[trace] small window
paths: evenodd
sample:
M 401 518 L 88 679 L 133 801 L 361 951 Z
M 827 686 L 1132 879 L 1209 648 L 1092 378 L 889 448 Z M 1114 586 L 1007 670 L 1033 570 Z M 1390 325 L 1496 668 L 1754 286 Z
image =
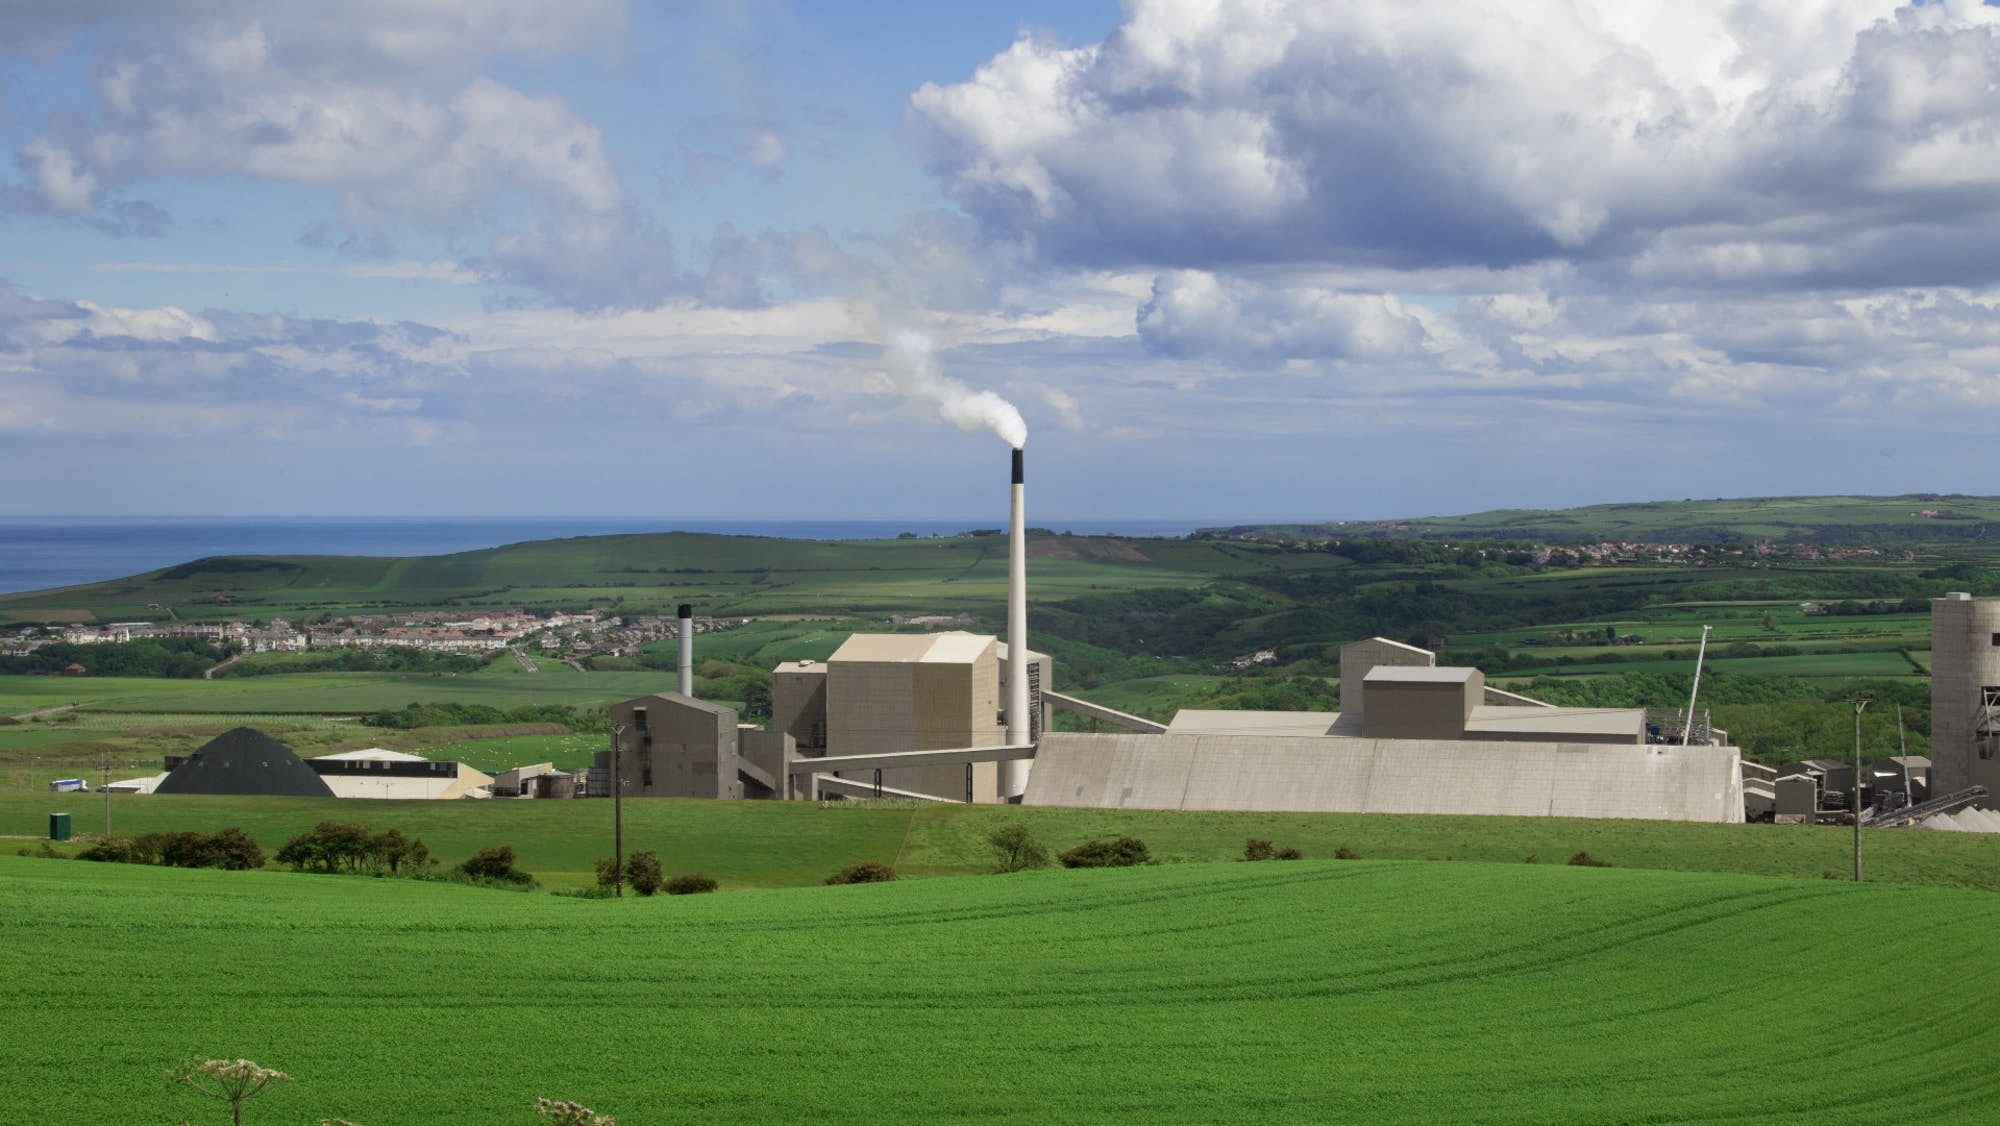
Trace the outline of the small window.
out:
M 2000 632 L 1996 632 L 1991 635 L 1991 645 L 1995 647 L 2000 647 Z
M 635 726 L 637 730 L 643 732 L 647 730 L 647 709 L 643 708 L 636 708 L 633 713 Z

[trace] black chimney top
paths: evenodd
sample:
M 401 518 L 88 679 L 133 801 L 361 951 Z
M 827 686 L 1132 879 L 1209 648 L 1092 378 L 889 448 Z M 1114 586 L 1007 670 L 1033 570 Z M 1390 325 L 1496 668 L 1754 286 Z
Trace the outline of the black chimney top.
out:
M 682 619 L 689 619 L 693 617 L 691 604 L 683 603 L 678 605 L 678 612 L 677 616 Z
M 1018 485 L 1024 483 L 1023 452 L 1022 448 L 1013 448 L 1012 453 L 1012 483 Z

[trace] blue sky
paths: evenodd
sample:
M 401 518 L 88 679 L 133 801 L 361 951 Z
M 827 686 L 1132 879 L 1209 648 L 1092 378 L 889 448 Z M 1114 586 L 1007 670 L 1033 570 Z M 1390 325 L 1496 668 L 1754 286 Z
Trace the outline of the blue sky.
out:
M 21 0 L 0 9 L 0 513 L 23 514 L 571 514 L 756 518 L 957 516 L 996 509 L 1011 420 L 1027 428 L 1034 507 L 1047 517 L 1347 518 L 1697 496 L 1995 490 L 1990 425 L 2000 398 L 2000 22 L 1981 4 L 1824 0 L 1739 4 L 1289 2 L 963 5 L 375 0 L 292 6 L 216 0 Z

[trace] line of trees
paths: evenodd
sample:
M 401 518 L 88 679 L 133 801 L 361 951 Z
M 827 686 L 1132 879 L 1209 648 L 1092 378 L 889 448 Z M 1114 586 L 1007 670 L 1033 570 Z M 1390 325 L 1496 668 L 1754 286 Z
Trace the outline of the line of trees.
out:
M 84 667 L 89 675 L 164 678 L 197 679 L 231 654 L 229 648 L 198 638 L 148 638 L 135 641 L 80 645 L 60 642 L 41 646 L 22 656 L 0 656 L 0 674 L 27 675 L 62 673 L 71 663 Z

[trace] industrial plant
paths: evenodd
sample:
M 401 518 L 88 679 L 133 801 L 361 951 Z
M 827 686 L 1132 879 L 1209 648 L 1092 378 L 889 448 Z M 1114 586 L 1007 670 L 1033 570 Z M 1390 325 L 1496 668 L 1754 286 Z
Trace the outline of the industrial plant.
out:
M 1340 649 L 1341 712 L 1182 711 L 1163 725 L 1055 691 L 1055 662 L 1027 645 L 1024 458 L 1016 448 L 1011 468 L 1006 637 L 959 632 L 851 635 L 826 661 L 787 661 L 772 670 L 772 720 L 764 727 L 739 724 L 734 710 L 693 697 L 691 629 L 681 630 L 680 690 L 623 702 L 612 709 L 613 749 L 599 753 L 585 792 L 594 795 L 793 799 L 888 797 L 953 802 L 1148 809 L 1469 814 L 1735 822 L 1755 820 L 1981 828 L 1986 816 L 1973 809 L 2000 776 L 2000 601 L 1955 593 L 1934 603 L 1934 759 L 1898 754 L 1866 766 L 1815 758 L 1775 768 L 1748 761 L 1694 709 L 1662 717 L 1637 708 L 1563 708 L 1488 685 L 1477 668 L 1441 666 L 1429 650 L 1378 637 L 1356 640 Z M 1053 731 L 1050 717 L 1064 709 L 1088 718 L 1092 731 Z
M 1814 757 L 1773 767 L 1746 760 L 1690 701 L 1685 711 L 1560 707 L 1488 684 L 1481 669 L 1439 665 L 1435 652 L 1378 636 L 1351 641 L 1339 650 L 1341 712 L 1182 710 L 1164 725 L 1056 691 L 1055 661 L 1028 646 L 1024 456 L 1012 449 L 1005 637 L 967 632 L 853 633 L 826 659 L 786 661 L 771 670 L 771 719 L 763 726 L 741 723 L 736 709 L 695 696 L 693 606 L 677 607 L 677 689 L 622 701 L 609 708 L 610 743 L 585 771 L 561 772 L 545 762 L 490 776 L 463 765 L 377 748 L 301 760 L 282 744 L 249 728 L 230 731 L 154 776 L 112 786 L 141 792 L 447 799 L 463 797 L 658 797 L 794 800 L 865 798 L 1125 809 L 1512 815 L 1720 822 L 1847 823 L 1995 831 L 2000 815 L 1979 810 L 2000 776 L 2000 599 L 1954 592 L 1932 602 L 1932 755 L 1897 754 L 1868 763 Z M 1090 731 L 1055 731 L 1050 719 L 1065 709 L 1087 720 Z

